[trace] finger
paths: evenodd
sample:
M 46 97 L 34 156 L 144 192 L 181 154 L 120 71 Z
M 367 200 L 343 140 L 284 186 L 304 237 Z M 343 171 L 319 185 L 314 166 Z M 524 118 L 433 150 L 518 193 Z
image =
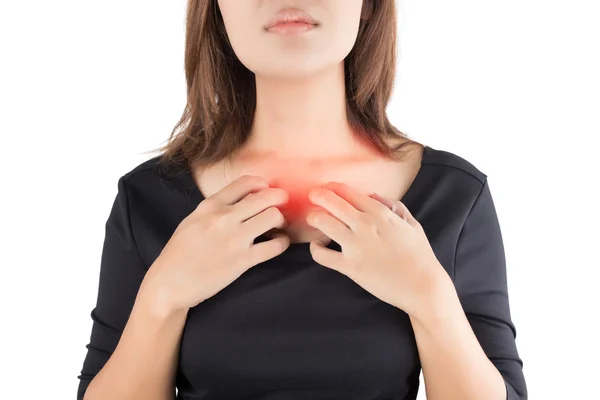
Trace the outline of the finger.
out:
M 311 210 L 307 213 L 306 220 L 307 224 L 317 229 L 341 245 L 348 245 L 352 236 L 352 232 L 348 226 L 338 219 L 324 211 Z
M 290 246 L 290 239 L 287 235 L 280 233 L 276 233 L 272 239 L 254 244 L 250 247 L 249 262 L 251 267 L 271 259 L 284 252 Z
M 344 273 L 344 264 L 345 260 L 342 252 L 338 252 L 338 251 L 327 248 L 323 243 L 318 240 L 311 240 L 309 247 L 313 260 L 324 266 L 342 273 Z
M 238 202 L 252 192 L 256 192 L 269 187 L 268 182 L 264 179 L 258 176 L 250 175 L 244 175 L 230 183 L 218 192 L 209 197 L 213 201 L 219 204 L 232 205 Z
M 255 238 L 274 228 L 279 229 L 284 229 L 287 225 L 287 221 L 279 209 L 275 207 L 270 207 L 240 224 L 241 236 L 250 244 L 254 241 Z
M 289 196 L 287 192 L 280 188 L 271 188 L 269 187 L 249 194 L 237 203 L 233 205 L 233 211 L 236 221 L 243 222 L 255 216 L 264 211 L 269 207 L 282 206 L 289 201 Z
M 348 185 L 340 182 L 328 182 L 324 188 L 332 191 L 345 200 L 357 210 L 362 212 L 373 213 L 381 212 L 381 204 L 377 201 L 362 193 Z
M 420 227 L 420 223 L 416 220 L 409 210 L 405 204 L 400 201 L 396 201 L 394 204 L 394 208 L 391 210 L 393 211 L 403 219 L 410 225 L 413 227 Z
M 390 209 L 391 210 L 394 203 L 394 201 L 383 197 L 376 193 L 371 193 L 373 194 L 368 195 L 372 198 L 380 202 Z
M 330 190 L 322 188 L 314 188 L 309 194 L 309 200 L 314 204 L 323 208 L 324 209 L 355 232 L 357 228 L 357 222 L 359 211 L 336 193 Z
M 398 208 L 397 201 L 388 199 L 381 196 L 376 193 L 373 193 L 368 196 L 380 202 L 388 208 L 388 211 L 406 220 L 403 215 L 398 214 Z

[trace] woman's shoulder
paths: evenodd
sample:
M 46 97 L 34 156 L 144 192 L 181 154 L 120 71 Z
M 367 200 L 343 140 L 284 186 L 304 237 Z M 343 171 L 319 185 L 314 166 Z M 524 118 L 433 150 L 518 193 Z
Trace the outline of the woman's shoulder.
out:
M 471 204 L 479 195 L 486 184 L 488 176 L 479 165 L 457 151 L 424 145 L 424 149 L 419 181 L 415 192 L 419 193 L 419 202 L 435 200 L 441 204 L 456 207 L 460 204 Z
M 438 169 L 450 175 L 456 179 L 467 181 L 476 181 L 483 184 L 487 178 L 487 174 L 471 160 L 459 154 L 448 149 L 436 148 L 425 145 L 423 156 L 423 164 L 428 165 L 430 170 Z
M 181 161 L 174 161 L 164 162 L 160 154 L 144 161 L 125 171 L 122 175 L 121 179 L 127 188 L 128 192 L 136 194 L 138 198 L 143 196 L 158 197 L 162 195 L 188 196 L 193 187 L 193 182 L 187 166 Z

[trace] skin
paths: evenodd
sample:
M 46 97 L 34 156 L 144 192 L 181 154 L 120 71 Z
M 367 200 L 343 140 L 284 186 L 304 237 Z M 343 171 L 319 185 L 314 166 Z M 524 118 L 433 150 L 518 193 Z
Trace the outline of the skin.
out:
M 218 0 L 232 48 L 242 63 L 256 75 L 257 101 L 254 124 L 245 151 L 247 155 L 277 155 L 281 158 L 305 158 L 309 155 L 315 160 L 331 157 L 342 158 L 367 151 L 355 139 L 355 135 L 348 123 L 345 106 L 343 60 L 350 52 L 356 40 L 362 4 L 362 0 L 328 0 L 295 2 Z M 295 4 L 321 23 L 310 32 L 295 36 L 283 36 L 266 32 L 263 27 L 285 4 Z
M 483 352 L 465 317 L 452 283 L 433 253 L 421 226 L 401 203 L 376 195 L 369 196 L 341 182 L 331 182 L 327 187 L 307 189 L 310 203 L 316 207 L 304 216 L 306 225 L 342 244 L 341 254 L 325 248 L 318 238 L 310 242 L 310 250 L 316 262 L 348 276 L 376 297 L 406 312 L 411 318 L 422 363 L 428 400 L 506 399 L 502 377 Z M 270 189 L 267 181 L 257 177 L 247 177 L 235 182 L 205 201 L 182 222 L 157 260 L 150 268 L 139 290 L 133 310 L 114 353 L 89 386 L 85 399 L 173 399 L 179 342 L 189 309 L 229 284 L 255 263 L 263 261 L 284 250 L 289 240 L 275 240 L 251 247 L 252 238 L 270 228 L 280 228 L 285 221 L 272 210 L 290 200 L 283 189 Z M 363 0 L 310 0 L 285 3 L 301 7 L 320 23 L 316 29 L 299 36 L 280 36 L 267 33 L 263 28 L 284 3 L 265 0 L 218 0 L 228 35 L 239 60 L 256 74 L 257 110 L 250 137 L 241 154 L 241 160 L 264 159 L 292 160 L 320 165 L 325 161 L 370 157 L 372 152 L 361 144 L 347 122 L 345 103 L 343 60 L 355 43 Z M 235 244 L 235 251 L 217 251 L 225 237 Z M 211 259 L 207 253 L 231 259 Z M 360 265 L 377 265 L 370 270 Z M 197 282 L 212 282 L 207 287 Z
M 286 3 L 261 0 L 246 1 L 220 0 L 218 2 L 230 42 L 239 60 L 256 75 L 257 103 L 253 124 L 248 140 L 241 151 L 231 172 L 216 172 L 217 176 L 229 175 L 235 177 L 248 173 L 265 177 L 269 182 L 288 191 L 292 200 L 281 209 L 288 223 L 286 231 L 292 242 L 306 242 L 316 238 L 326 242 L 331 239 L 304 223 L 309 206 L 307 199 L 311 186 L 323 185 L 331 175 L 342 179 L 359 165 L 382 163 L 379 155 L 374 154 L 373 150 L 360 141 L 348 122 L 345 94 L 343 60 L 351 52 L 357 37 L 363 0 L 334 0 Z M 264 27 L 286 4 L 295 5 L 319 22 L 316 28 L 301 35 L 284 36 L 266 32 Z M 275 170 L 282 176 L 272 176 Z
M 322 207 L 325 211 L 313 211 L 307 217 L 308 223 L 322 231 L 341 245 L 342 253 L 326 248 L 317 240 L 310 242 L 310 252 L 317 263 L 342 273 L 378 298 L 404 311 L 409 315 L 415 335 L 422 366 L 427 397 L 434 400 L 485 399 L 506 399 L 506 390 L 502 376 L 483 351 L 465 315 L 451 279 L 437 259 L 422 227 L 402 202 L 383 198 L 376 194 L 368 196 L 343 183 L 331 182 L 324 187 L 312 190 L 309 196 L 310 201 Z
M 306 213 L 306 223 L 342 244 L 342 253 L 328 249 L 317 239 L 311 241 L 310 249 L 316 262 L 349 276 L 375 296 L 407 312 L 411 318 L 422 362 L 428 398 L 433 400 L 506 399 L 506 392 L 502 376 L 485 355 L 465 316 L 451 281 L 433 253 L 421 226 L 400 202 L 360 193 L 350 186 L 333 181 L 331 189 L 313 188 L 309 193 L 310 203 L 323 208 Z M 283 158 L 312 157 L 324 159 L 364 153 L 347 121 L 345 110 L 343 60 L 355 43 L 362 9 L 362 0 L 330 0 L 293 2 L 320 23 L 315 29 L 298 36 L 275 35 L 264 31 L 263 26 L 279 9 L 283 2 L 259 0 L 218 0 L 231 43 L 240 61 L 256 75 L 257 105 L 254 126 L 244 152 L 249 155 L 267 155 L 276 153 Z M 358 265 L 378 265 L 379 269 L 361 270 Z M 379 227 L 378 234 L 371 228 L 374 224 Z M 397 243 L 411 243 L 400 249 Z

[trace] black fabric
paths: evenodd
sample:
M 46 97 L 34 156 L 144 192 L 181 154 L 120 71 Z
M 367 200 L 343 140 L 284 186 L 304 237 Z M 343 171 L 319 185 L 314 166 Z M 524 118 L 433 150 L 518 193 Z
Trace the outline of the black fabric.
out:
M 293 243 L 284 253 L 247 271 L 229 286 L 190 310 L 183 332 L 176 381 L 179 400 L 204 399 L 345 399 L 415 399 L 419 388 L 420 363 L 413 330 L 407 313 L 377 299 L 347 277 L 312 261 L 308 243 Z M 419 172 L 402 200 L 424 228 L 437 257 L 452 278 L 469 321 L 486 354 L 503 375 L 510 400 L 527 399 L 527 390 L 515 342 L 516 331 L 510 317 L 505 260 L 501 233 L 487 176 L 466 160 L 452 153 L 426 146 Z M 107 221 L 100 271 L 97 303 L 91 312 L 92 326 L 90 341 L 79 379 L 77 398 L 81 400 L 89 383 L 107 361 L 117 345 L 144 275 L 180 223 L 203 199 L 188 169 L 183 166 L 162 170 L 154 157 L 119 178 L 116 197 Z M 339 245 L 333 240 L 327 247 L 340 250 Z M 267 239 L 261 235 L 255 242 Z

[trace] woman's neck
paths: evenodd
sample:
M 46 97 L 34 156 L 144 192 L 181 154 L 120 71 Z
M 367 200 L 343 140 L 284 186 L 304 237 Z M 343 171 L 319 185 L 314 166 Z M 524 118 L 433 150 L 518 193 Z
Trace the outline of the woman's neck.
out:
M 360 145 L 357 140 L 357 136 L 348 122 L 343 64 L 316 74 L 301 78 L 272 78 L 256 77 L 257 103 L 251 132 L 242 152 L 253 154 L 274 154 L 286 158 L 320 158 L 355 154 Z

